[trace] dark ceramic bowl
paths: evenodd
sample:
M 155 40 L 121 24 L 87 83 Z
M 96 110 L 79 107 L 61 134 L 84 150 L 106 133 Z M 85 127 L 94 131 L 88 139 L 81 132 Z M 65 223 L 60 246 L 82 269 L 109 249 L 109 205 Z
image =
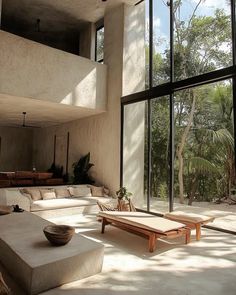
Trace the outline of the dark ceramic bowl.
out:
M 58 246 L 67 244 L 71 239 L 74 233 L 75 233 L 75 229 L 73 227 L 66 225 L 47 225 L 43 230 L 44 233 L 49 242 L 53 245 L 58 245 Z

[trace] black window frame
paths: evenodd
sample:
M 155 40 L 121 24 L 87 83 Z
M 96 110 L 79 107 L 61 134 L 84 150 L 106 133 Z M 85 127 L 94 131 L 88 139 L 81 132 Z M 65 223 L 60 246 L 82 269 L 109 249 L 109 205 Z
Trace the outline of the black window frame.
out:
M 181 80 L 177 81 L 174 80 L 174 35 L 173 12 L 173 4 L 174 0 L 169 0 L 170 10 L 170 82 L 153 87 L 152 83 L 153 79 L 153 0 L 145 0 L 149 2 L 149 83 L 149 89 L 121 97 L 121 128 L 120 151 L 120 186 L 123 186 L 123 146 L 124 124 L 124 110 L 125 106 L 136 102 L 147 101 L 148 125 L 148 165 L 147 181 L 148 185 L 147 192 L 147 210 L 140 210 L 145 211 L 155 214 L 158 214 L 150 211 L 151 176 L 151 152 L 152 148 L 151 137 L 151 120 L 150 118 L 151 114 L 150 103 L 152 99 L 169 95 L 170 115 L 170 148 L 169 165 L 170 169 L 169 194 L 169 212 L 173 211 L 174 207 L 174 139 L 175 128 L 174 123 L 174 93 L 177 91 L 187 89 L 228 79 L 232 79 L 233 106 L 234 124 L 234 138 L 235 156 L 236 154 L 236 10 L 235 0 L 231 0 L 232 49 L 232 65 L 228 67 Z M 236 232 L 213 227 L 216 229 L 220 231 L 236 234 Z M 235 168 L 236 166 L 236 156 L 235 158 Z M 141 0 L 137 5 L 142 2 Z M 213 228 L 209 226 L 205 227 Z

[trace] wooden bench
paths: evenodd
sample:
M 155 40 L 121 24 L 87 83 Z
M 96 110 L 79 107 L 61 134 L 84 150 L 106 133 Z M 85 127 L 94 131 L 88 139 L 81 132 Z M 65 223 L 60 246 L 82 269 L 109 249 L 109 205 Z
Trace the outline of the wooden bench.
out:
M 185 238 L 185 242 L 187 245 L 190 241 L 190 229 L 185 225 L 178 222 L 171 221 L 164 218 L 141 212 L 135 212 L 103 211 L 104 212 L 99 212 L 98 217 L 102 219 L 102 228 L 101 232 L 104 233 L 106 225 L 112 225 L 129 232 L 137 234 L 143 237 L 148 238 L 148 248 L 149 252 L 153 252 L 156 248 L 156 243 L 157 239 L 162 238 L 174 238 L 184 236 Z
M 180 222 L 184 224 L 190 228 L 196 230 L 196 240 L 199 241 L 201 237 L 201 226 L 206 224 L 210 222 L 213 222 L 215 218 L 203 215 L 191 213 L 188 213 L 180 211 L 176 211 L 174 212 L 167 213 L 163 216 L 166 218 L 170 220 Z

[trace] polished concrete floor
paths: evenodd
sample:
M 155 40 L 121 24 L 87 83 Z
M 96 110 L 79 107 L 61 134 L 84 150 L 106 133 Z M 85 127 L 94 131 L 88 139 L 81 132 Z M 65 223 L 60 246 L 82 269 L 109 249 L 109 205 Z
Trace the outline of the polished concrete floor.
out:
M 192 243 L 188 245 L 184 244 L 182 239 L 170 240 L 159 240 L 157 243 L 157 250 L 153 253 L 147 252 L 147 240 L 140 237 L 115 228 L 107 225 L 105 234 L 100 233 L 101 224 L 97 222 L 95 215 L 70 215 L 72 216 L 58 217 L 50 220 L 58 224 L 69 224 L 75 226 L 77 232 L 89 238 L 104 244 L 105 246 L 105 252 L 103 270 L 100 274 L 50 290 L 40 294 L 47 295 L 116 295 L 128 294 L 173 295 L 206 295 L 210 294 L 219 295 L 236 295 L 236 236 L 223 233 L 207 229 L 203 229 L 203 235 L 201 241 L 195 242 L 194 232 L 192 235 Z M 14 294 L 19 295 L 24 294 L 6 273 L 4 271 L 4 276 L 6 280 L 10 285 Z

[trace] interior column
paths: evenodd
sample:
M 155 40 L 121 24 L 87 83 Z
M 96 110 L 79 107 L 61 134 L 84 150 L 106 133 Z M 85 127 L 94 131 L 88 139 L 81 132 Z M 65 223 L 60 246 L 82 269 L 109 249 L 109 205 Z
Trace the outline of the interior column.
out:
M 125 106 L 124 117 L 123 148 L 123 184 L 134 196 L 133 201 L 136 206 L 142 206 L 144 203 L 144 167 L 145 130 L 145 101 Z M 125 6 L 124 21 L 124 41 L 123 64 L 123 96 L 145 90 L 145 2 L 135 6 Z

